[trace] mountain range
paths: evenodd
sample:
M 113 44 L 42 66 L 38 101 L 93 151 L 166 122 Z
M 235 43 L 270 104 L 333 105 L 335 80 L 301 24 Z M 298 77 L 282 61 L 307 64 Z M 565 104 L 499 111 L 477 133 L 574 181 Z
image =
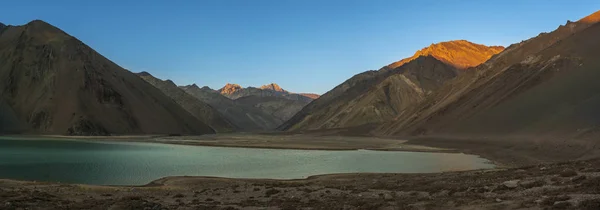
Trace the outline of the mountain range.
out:
M 600 75 L 600 64 L 597 59 L 600 54 L 600 17 L 600 11 L 575 22 L 570 21 L 549 33 L 542 33 L 531 39 L 509 46 L 506 50 L 459 78 L 443 86 L 442 91 L 438 91 L 426 100 L 407 109 L 393 121 L 381 125 L 375 133 L 387 135 L 438 135 L 481 136 L 510 136 L 531 139 L 583 139 L 597 136 L 600 116 L 595 107 L 599 106 L 598 93 L 600 87 L 595 79 Z
M 80 41 L 46 22 L 36 20 L 21 26 L 5 26 L 0 32 L 0 92 L 2 120 L 17 125 L 23 125 L 29 132 L 45 134 L 86 135 L 132 134 L 201 134 L 214 133 L 214 130 L 203 122 L 193 117 L 176 103 L 136 75 L 122 68 L 104 57 Z M 14 128 L 1 127 L 0 130 L 13 130 Z
M 527 151 L 530 158 L 536 157 L 545 160 L 560 160 L 598 157 L 597 139 L 600 135 L 600 113 L 597 108 L 600 104 L 600 84 L 596 81 L 600 74 L 600 11 L 574 22 L 569 21 L 555 30 L 512 45 L 495 55 L 487 54 L 479 65 L 453 64 L 455 56 L 437 57 L 431 53 L 425 57 L 420 54 L 432 51 L 428 49 L 417 52 L 417 58 L 403 59 L 399 67 L 394 68 L 398 63 L 387 66 L 378 71 L 370 71 L 354 76 L 307 106 L 289 121 L 280 126 L 281 130 L 306 132 L 313 130 L 336 128 L 338 134 L 351 135 L 392 136 L 432 142 L 432 146 L 448 147 L 452 145 L 462 147 L 468 145 L 508 147 L 513 151 Z M 424 90 L 419 82 L 412 86 L 401 87 L 394 93 L 383 87 L 393 86 L 394 82 L 381 82 L 401 75 L 397 69 L 406 68 L 417 60 L 430 60 L 426 63 L 444 63 L 457 69 L 455 77 L 426 77 L 431 78 L 446 78 L 443 82 L 436 83 L 435 89 L 420 97 L 406 94 L 409 89 Z M 379 116 L 382 110 L 378 106 L 397 108 L 382 121 Z M 408 103 L 403 105 L 393 102 L 394 96 Z M 460 50 L 462 54 L 477 58 L 468 54 L 478 51 Z M 356 102 L 364 98 L 375 103 L 368 104 Z M 427 71 L 420 70 L 416 77 L 421 76 Z M 356 109 L 363 110 L 364 114 L 356 114 Z M 428 68 L 430 72 L 444 72 Z M 358 123 L 348 123 L 355 119 Z M 375 100 L 379 95 L 380 101 Z
M 113 63 L 74 37 L 47 23 L 37 20 L 22 26 L 7 26 L 0 24 L 0 88 L 0 132 L 73 135 L 175 134 L 194 135 L 222 132 L 279 130 L 297 132 L 344 129 L 353 134 L 379 136 L 440 136 L 494 142 L 490 139 L 522 139 L 530 145 L 540 146 L 567 144 L 577 149 L 594 147 L 600 124 L 600 112 L 596 111 L 600 101 L 598 93 L 600 86 L 595 80 L 600 74 L 600 38 L 600 11 L 574 22 L 569 21 L 555 30 L 506 47 L 482 45 L 463 40 L 435 43 L 418 51 L 412 56 L 384 66 L 378 70 L 368 71 L 355 75 L 321 96 L 287 91 L 274 83 L 256 87 L 244 87 L 230 83 L 217 90 L 205 86 L 201 88 L 195 84 L 179 87 L 171 81 L 159 79 L 146 72 L 134 74 Z
M 278 84 L 273 84 L 264 85 L 259 88 L 250 87 L 244 88 L 236 84 L 227 84 L 222 88 L 218 90 L 214 90 L 208 87 L 199 88 L 196 84 L 180 87 L 191 95 L 211 105 L 221 112 L 225 117 L 242 130 L 249 131 L 272 130 L 287 120 L 306 105 L 314 99 L 298 94 L 291 93 L 281 88 Z
M 437 90 L 443 83 L 454 78 L 467 68 L 483 63 L 493 55 L 501 51 L 504 47 L 494 46 L 490 47 L 461 40 L 434 44 L 415 53 L 415 55 L 383 67 L 377 71 L 368 71 L 354 76 L 317 99 L 302 110 L 279 128 L 283 130 L 312 130 L 359 126 L 360 125 L 385 122 L 392 119 L 404 109 L 422 100 L 428 95 Z
M 239 128 L 232 123 L 222 115 L 217 109 L 197 98 L 192 96 L 180 88 L 173 82 L 170 80 L 162 80 L 157 78 L 146 72 L 141 72 L 136 74 L 160 90 L 166 95 L 170 97 L 182 107 L 199 120 L 207 124 L 216 131 L 220 133 L 225 132 L 232 132 Z

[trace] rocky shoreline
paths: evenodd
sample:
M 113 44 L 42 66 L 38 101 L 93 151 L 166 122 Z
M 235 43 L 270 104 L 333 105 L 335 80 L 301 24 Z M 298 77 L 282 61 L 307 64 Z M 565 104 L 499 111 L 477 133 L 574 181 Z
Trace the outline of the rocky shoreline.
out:
M 425 174 L 341 174 L 317 176 L 299 180 L 232 179 L 205 177 L 169 177 L 157 180 L 145 186 L 97 186 L 0 180 L 0 209 L 596 209 L 600 208 L 600 159 L 538 165 L 518 168 Z

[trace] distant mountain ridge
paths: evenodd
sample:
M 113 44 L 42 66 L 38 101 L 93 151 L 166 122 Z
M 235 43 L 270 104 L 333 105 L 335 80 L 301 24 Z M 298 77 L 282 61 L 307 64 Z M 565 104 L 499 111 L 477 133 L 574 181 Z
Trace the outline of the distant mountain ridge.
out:
M 195 84 L 184 86 L 179 87 L 191 95 L 217 109 L 221 114 L 241 131 L 260 131 L 271 130 L 281 124 L 282 120 L 277 119 L 271 114 L 251 105 L 238 103 L 234 100 L 224 96 L 218 91 L 212 89 L 206 86 L 200 88 Z
M 300 95 L 313 99 L 313 100 L 319 98 L 320 96 L 319 94 L 309 93 L 297 93 Z
M 299 94 L 292 93 L 282 88 L 277 84 L 273 83 L 261 86 L 260 88 L 250 87 L 244 88 L 239 85 L 229 83 L 218 90 L 214 90 L 206 86 L 200 88 L 195 84 L 179 87 L 193 96 L 209 104 L 217 109 L 230 121 L 243 130 L 259 131 L 262 130 L 273 130 L 292 116 L 313 100 L 312 98 Z M 318 97 L 316 94 L 311 97 Z
M 141 72 L 136 74 L 160 90 L 166 95 L 170 97 L 182 107 L 185 109 L 195 117 L 208 125 L 216 131 L 220 133 L 223 132 L 234 132 L 237 128 L 216 109 L 204 102 L 194 97 L 178 87 L 175 83 L 170 80 L 162 80 L 157 78 L 146 72 Z
M 270 83 L 272 84 L 263 85 L 258 89 L 268 90 L 272 90 L 278 92 L 287 93 L 289 92 L 281 88 L 278 84 L 274 83 Z
M 272 96 L 284 98 L 291 100 L 301 101 L 306 103 L 311 102 L 313 98 L 305 96 L 301 94 L 292 93 L 280 87 L 278 84 L 274 83 L 263 85 L 258 88 L 254 87 L 250 87 L 244 88 L 236 84 L 231 84 L 229 83 L 217 91 L 223 95 L 234 100 L 242 97 L 251 96 L 268 97 Z
M 233 84 L 227 83 L 224 87 L 218 90 L 222 95 L 230 95 L 237 91 L 242 89 L 242 87 L 241 86 L 237 84 Z

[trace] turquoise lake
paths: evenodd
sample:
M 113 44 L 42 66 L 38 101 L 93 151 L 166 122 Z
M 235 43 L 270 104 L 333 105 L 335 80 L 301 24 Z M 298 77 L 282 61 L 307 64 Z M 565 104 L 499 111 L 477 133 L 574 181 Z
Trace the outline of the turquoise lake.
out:
M 472 155 L 453 153 L 432 153 L 364 150 L 348 151 L 298 150 L 239 148 L 192 146 L 149 143 L 132 143 L 24 138 L 0 137 L 0 178 L 10 179 L 103 185 L 143 185 L 160 178 L 170 176 L 211 176 L 237 178 L 261 178 L 288 179 L 305 178 L 312 175 L 361 172 L 378 173 L 422 173 L 493 168 L 495 166 L 485 159 Z

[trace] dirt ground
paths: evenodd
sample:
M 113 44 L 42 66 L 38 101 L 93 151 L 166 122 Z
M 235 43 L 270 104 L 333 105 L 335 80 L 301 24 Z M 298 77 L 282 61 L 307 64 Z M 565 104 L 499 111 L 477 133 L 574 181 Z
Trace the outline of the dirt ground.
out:
M 595 209 L 600 209 L 600 159 L 595 160 L 539 165 L 520 168 L 426 174 L 346 174 L 317 176 L 302 180 L 254 180 L 199 177 L 173 177 L 160 179 L 146 186 L 132 187 L 119 187 L 72 185 L 49 183 L 23 182 L 8 180 L 0 180 L 0 209 Z

